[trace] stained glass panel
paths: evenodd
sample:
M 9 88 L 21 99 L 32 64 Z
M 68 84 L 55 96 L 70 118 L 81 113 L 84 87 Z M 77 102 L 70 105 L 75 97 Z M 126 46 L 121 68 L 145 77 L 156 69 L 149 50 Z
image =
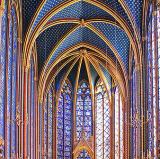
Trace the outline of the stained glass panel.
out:
M 78 159 L 91 159 L 91 158 L 87 152 L 88 151 L 84 150 L 83 151 L 82 150 L 77 158 Z
M 123 159 L 123 115 L 122 102 L 121 97 L 118 86 L 116 87 L 115 96 L 115 158 L 118 159 Z
M 99 159 L 109 159 L 110 157 L 110 110 L 108 97 L 106 91 L 106 90 L 102 81 L 100 79 L 97 83 L 96 87 L 95 98 L 96 104 L 95 102 L 96 108 L 96 113 L 95 111 L 96 118 L 95 116 L 96 126 L 96 157 Z
M 79 85 L 77 94 L 76 109 L 76 134 L 77 140 L 79 140 L 81 139 L 83 134 L 86 139 L 89 139 L 91 137 L 92 133 L 92 104 L 90 90 L 88 83 L 84 81 L 81 81 Z
M 72 91 L 71 86 L 68 80 L 66 80 L 62 88 L 62 90 L 59 99 L 57 114 L 57 158 L 59 159 L 63 158 L 67 159 L 71 159 L 72 151 Z
M 1 26 L 2 29 L 1 30 L 0 37 L 1 35 L 0 50 L 0 68 L 1 66 L 0 72 L 1 70 L 0 75 L 0 89 L 1 87 L 0 92 L 0 126 L 1 124 L 0 133 L 0 138 L 4 139 L 4 127 L 5 123 L 4 121 L 5 101 L 5 88 L 6 74 L 5 70 L 6 66 L 6 48 L 7 50 L 6 43 L 6 37 L 7 33 L 6 35 L 7 29 L 7 7 L 6 7 L 7 5 L 5 4 L 5 8 L 3 13 Z M 4 154 L 1 155 L 4 156 Z
M 16 119 L 15 121 L 16 117 L 16 98 L 17 90 L 16 86 L 17 82 L 16 84 L 17 74 L 17 57 L 18 53 L 17 46 L 17 22 L 16 13 L 14 8 L 12 8 L 13 22 L 13 49 L 12 66 L 12 113 L 11 120 L 13 121 L 11 127 L 12 136 L 11 143 L 11 149 L 12 157 L 15 157 L 16 153 Z

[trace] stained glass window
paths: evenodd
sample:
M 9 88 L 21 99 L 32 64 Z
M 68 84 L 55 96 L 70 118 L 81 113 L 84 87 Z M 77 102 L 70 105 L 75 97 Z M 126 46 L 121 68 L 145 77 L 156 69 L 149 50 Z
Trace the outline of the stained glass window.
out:
M 158 123 L 157 121 L 158 125 L 158 129 L 157 127 L 158 133 L 159 135 L 160 133 L 160 11 L 158 7 L 157 12 L 157 31 L 158 45 L 158 60 L 157 58 L 158 62 L 157 61 L 158 65 L 158 73 L 157 71 L 158 77 L 158 90 L 157 88 L 158 96 L 158 100 L 157 98 L 158 102 L 158 114 L 157 112 L 158 118 L 157 116 Z M 157 143 L 158 151 L 158 157 L 160 157 L 160 141 L 159 137 L 157 137 L 158 139 Z
M 108 97 L 106 91 L 106 90 L 102 81 L 100 80 L 99 80 L 96 86 L 95 98 L 96 104 L 95 102 L 96 108 L 95 118 L 96 126 L 96 157 L 99 159 L 109 159 L 110 157 L 110 109 Z
M 83 151 L 82 150 L 77 158 L 78 159 L 91 159 L 91 158 L 87 152 L 88 151 L 84 150 Z
M 137 90 L 136 87 L 137 89 L 136 80 L 136 73 L 134 67 L 134 63 L 132 69 L 132 71 L 131 90 L 131 104 L 130 113 L 131 111 L 130 116 L 130 121 L 131 123 L 133 119 L 134 121 L 136 117 L 137 106 L 136 105 L 136 94 Z M 131 154 L 132 158 L 136 158 L 136 154 L 137 142 L 136 143 L 137 139 L 137 130 L 135 126 L 130 123 L 131 125 L 131 144 L 132 142 L 131 147 Z
M 17 20 L 16 13 L 14 8 L 12 8 L 13 24 L 13 40 L 12 38 L 13 42 L 12 47 L 13 47 L 12 62 L 12 85 L 11 83 L 12 87 L 12 94 L 11 98 L 12 102 L 11 119 L 11 121 L 13 121 L 11 125 L 11 130 L 12 134 L 11 139 L 11 153 L 13 158 L 15 157 L 16 153 L 16 119 L 15 121 L 16 117 L 16 104 L 17 88 L 16 82 L 17 76 L 17 58 L 18 52 L 17 45 L 18 47 L 17 40 Z
M 82 136 L 88 139 L 92 136 L 92 106 L 91 95 L 89 85 L 86 81 L 81 81 L 79 85 L 77 94 L 76 109 L 76 134 L 77 140 L 79 140 L 83 137 Z
M 118 159 L 123 159 L 123 117 L 122 102 L 121 97 L 118 86 L 116 87 L 115 96 L 115 110 L 114 108 L 115 112 L 115 158 Z
M 152 86 L 152 91 L 153 107 L 153 133 L 154 139 L 153 137 L 154 153 L 155 157 L 156 155 L 156 145 L 157 135 L 156 137 L 157 133 L 156 132 L 157 126 L 156 126 L 157 110 L 156 110 L 157 108 L 156 103 L 157 105 L 156 89 L 157 89 L 156 78 L 157 74 L 156 76 L 157 72 L 156 74 L 156 61 L 157 63 L 156 56 L 155 40 L 156 36 L 155 38 L 155 33 L 154 29 L 158 28 L 153 26 L 155 26 L 154 22 L 156 19 L 157 18 L 152 18 L 152 36 L 151 34 L 152 38 L 151 36 L 152 41 L 151 39 L 152 47 L 152 81 L 153 79 L 152 83 L 153 81 Z
M 148 76 L 148 87 L 149 85 L 148 90 L 148 118 L 152 118 L 153 109 L 152 108 L 152 81 L 153 81 L 152 76 L 152 23 L 153 25 L 151 18 L 152 18 L 150 15 L 150 19 L 148 27 L 148 35 L 147 39 L 148 49 L 148 68 L 147 72 Z M 152 129 L 152 124 L 153 126 L 152 122 L 149 122 L 148 125 L 148 155 L 151 156 L 154 145 L 153 147 L 153 134 L 154 136 Z M 152 10 L 152 6 L 150 9 L 150 13 Z
M 149 83 L 148 86 L 148 104 L 147 119 L 149 120 L 148 125 L 148 151 L 147 151 L 149 156 L 152 157 L 156 158 L 160 156 L 159 149 L 160 142 L 157 135 L 160 131 L 160 126 L 156 123 L 160 123 L 160 118 L 159 120 L 160 112 L 160 92 L 160 43 L 160 11 L 158 10 L 153 11 L 153 7 L 151 4 L 150 8 L 148 20 L 149 22 L 148 27 L 147 46 L 147 52 L 148 50 L 147 58 L 148 66 L 147 73 L 148 77 L 147 82 Z
M 1 30 L 0 37 L 1 35 L 0 48 L 0 89 L 1 87 L 0 92 L 0 126 L 1 124 L 0 133 L 0 139 L 3 139 L 4 140 L 5 135 L 4 131 L 5 127 L 5 119 L 4 121 L 5 117 L 5 91 L 6 93 L 5 89 L 6 75 L 5 67 L 6 69 L 6 51 L 7 47 L 6 44 L 7 28 L 7 6 L 5 2 L 5 7 L 1 21 Z M 3 148 L 2 157 L 4 157 L 4 147 L 3 146 L 2 150 Z
M 55 132 L 55 125 L 54 127 L 55 121 L 55 82 L 53 81 L 50 87 L 45 96 L 45 99 L 43 105 L 43 122 L 41 123 L 45 124 L 43 126 L 43 143 L 40 145 L 43 145 L 43 150 L 44 158 L 52 158 L 55 153 L 55 149 L 54 145 L 55 139 L 54 140 Z
M 17 20 L 15 8 L 13 6 L 8 12 L 7 9 L 7 5 L 5 1 L 5 7 L 2 18 L 1 29 L 1 42 L 0 58 L 0 87 L 1 87 L 0 94 L 0 126 L 1 124 L 0 133 L 0 138 L 4 138 L 2 139 L 5 140 L 4 145 L 5 143 L 7 149 L 6 151 L 5 158 L 9 158 L 10 157 L 14 158 L 16 154 L 16 101 L 17 85 L 16 81 L 17 75 L 17 53 L 18 55 L 17 46 Z M 9 15 L 8 26 L 7 23 L 7 15 Z M 5 121 L 4 117 L 6 113 L 6 119 Z M 5 129 L 4 130 L 5 124 L 7 129 Z M 7 34 L 7 27 L 9 32 Z M 8 35 L 8 40 L 7 38 Z M 3 153 L 2 156 L 4 155 Z
M 73 115 L 72 108 L 72 90 L 71 85 L 68 80 L 66 80 L 62 88 L 61 93 L 59 99 L 59 101 L 57 113 L 57 158 L 60 159 L 64 158 L 67 159 L 71 159 L 72 151 L 72 113 Z

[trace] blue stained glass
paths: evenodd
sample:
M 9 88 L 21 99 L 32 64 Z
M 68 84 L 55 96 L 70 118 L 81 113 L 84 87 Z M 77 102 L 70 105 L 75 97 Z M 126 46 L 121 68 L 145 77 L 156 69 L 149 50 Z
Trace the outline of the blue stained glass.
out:
M 132 91 L 131 91 L 132 93 L 131 98 L 132 96 L 131 105 L 131 119 L 133 119 L 133 121 L 136 117 L 136 113 L 137 109 L 135 100 L 136 98 L 137 87 L 136 82 L 136 74 L 135 70 L 133 70 L 132 75 L 132 84 L 131 82 Z M 131 152 L 132 158 L 135 158 L 136 156 L 136 142 L 135 142 L 136 140 L 136 136 L 137 128 L 133 126 L 132 128 L 131 126 L 131 136 L 132 148 Z
M 44 105 L 44 154 L 46 158 L 47 152 L 47 135 L 48 131 L 47 133 L 48 127 L 47 123 L 48 121 L 48 102 L 46 97 Z
M 62 88 L 61 94 L 59 100 L 58 108 L 57 113 L 57 142 L 58 140 L 57 147 L 57 158 L 61 159 L 62 158 L 70 159 L 72 154 L 72 91 L 71 86 L 68 80 L 66 80 Z
M 77 94 L 76 111 L 76 134 L 77 140 L 79 140 L 83 137 L 82 136 L 86 138 L 87 139 L 89 139 L 92 135 L 92 105 L 90 91 L 89 86 L 87 82 L 83 81 L 84 82 L 81 82 L 78 88 Z M 84 133 L 84 136 L 83 135 Z
M 77 158 L 78 159 L 91 159 L 91 158 L 87 152 L 88 151 L 84 150 L 83 151 L 82 150 Z
M 8 79 L 7 84 L 7 92 L 8 90 L 7 99 L 7 124 L 6 122 L 7 126 L 7 153 L 8 157 L 10 156 L 11 148 L 11 125 L 13 121 L 11 120 L 11 116 L 12 112 L 11 114 L 12 107 L 11 109 L 12 98 L 11 100 L 12 94 L 12 64 L 13 58 L 12 60 L 13 48 L 13 25 L 12 18 L 10 18 L 9 23 L 9 40 L 8 55 L 8 65 L 7 70 L 8 72 L 7 81 Z
M 52 87 L 49 91 L 48 96 L 48 157 L 51 158 L 52 156 L 52 148 L 53 134 L 53 92 Z
M 41 103 L 39 106 L 39 127 L 42 131 L 40 131 L 39 137 L 40 145 L 40 152 L 42 152 L 42 148 L 43 142 L 42 144 L 43 140 L 42 133 L 43 130 L 41 129 L 44 127 L 42 126 L 43 120 L 43 113 L 42 108 L 43 110 Z
M 17 68 L 17 52 L 18 54 L 17 45 L 17 23 L 16 14 L 14 8 L 12 8 L 13 22 L 13 51 L 12 68 L 12 115 L 11 120 L 13 121 L 12 123 L 11 130 L 12 134 L 11 149 L 12 157 L 15 157 L 16 153 L 16 120 L 15 122 L 16 116 L 16 94 L 17 90 L 16 90 Z
M 4 124 L 5 119 L 4 121 L 5 101 L 5 86 L 6 76 L 5 72 L 6 64 L 6 48 L 7 50 L 6 43 L 6 39 L 7 23 L 7 6 L 5 2 L 5 7 L 4 12 L 2 18 L 1 25 L 2 29 L 0 34 L 1 38 L 0 47 L 1 51 L 0 49 L 0 63 L 1 67 L 0 78 L 0 89 L 1 87 L 0 92 L 0 128 L 1 126 L 0 131 L 0 138 L 4 139 L 4 128 L 5 122 Z M 2 156 L 3 157 L 4 155 L 4 150 Z
M 153 114 L 152 107 L 152 76 L 151 77 L 152 71 L 152 67 L 150 66 L 152 66 L 151 62 L 152 58 L 152 51 L 151 46 L 152 48 L 151 35 L 152 33 L 151 32 L 152 30 L 151 21 L 148 26 L 148 34 L 147 38 L 148 36 L 147 40 L 148 44 L 147 42 L 148 46 L 148 81 L 149 85 L 147 86 L 151 86 L 151 87 L 148 88 L 148 108 L 149 118 L 152 118 L 152 112 Z M 152 126 L 152 122 L 149 122 L 148 127 L 148 144 L 149 154 L 151 154 L 153 149 L 153 135 Z

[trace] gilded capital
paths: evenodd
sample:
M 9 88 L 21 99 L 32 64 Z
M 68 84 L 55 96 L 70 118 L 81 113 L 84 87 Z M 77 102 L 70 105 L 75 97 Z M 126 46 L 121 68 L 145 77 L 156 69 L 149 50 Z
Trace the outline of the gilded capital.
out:
M 4 141 L 2 137 L 0 137 L 0 146 L 3 146 L 4 145 Z
M 20 43 L 22 43 L 22 39 L 19 37 L 18 36 L 17 41 Z
M 0 18 L 3 14 L 4 10 L 4 0 L 2 0 L 0 6 Z

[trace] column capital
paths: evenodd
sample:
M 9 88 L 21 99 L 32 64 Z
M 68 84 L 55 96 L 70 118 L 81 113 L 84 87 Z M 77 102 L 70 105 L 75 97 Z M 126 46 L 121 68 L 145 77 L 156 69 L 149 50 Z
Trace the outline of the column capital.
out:
M 157 11 L 153 11 L 152 15 L 155 16 L 157 15 Z
M 17 41 L 20 43 L 22 43 L 22 39 L 19 37 L 17 37 Z
M 4 0 L 1 0 L 0 7 L 0 17 L 3 15 L 4 7 L 5 9 Z
M 26 65 L 28 66 L 24 66 L 24 71 L 27 72 L 28 72 L 29 68 L 30 70 L 30 65 Z
M 147 40 L 147 36 L 143 36 L 142 39 L 143 43 L 144 42 Z
M 4 144 L 4 140 L 0 135 L 0 146 L 3 146 Z
M 139 71 L 140 69 L 140 64 L 139 63 L 135 65 L 135 71 Z
M 34 77 L 34 81 L 37 82 L 38 80 L 38 78 L 36 77 Z
M 2 17 L 3 16 L 4 8 L 1 4 L 0 9 L 0 17 Z
M 43 102 L 43 98 L 39 98 L 39 105 L 41 105 L 42 107 Z

